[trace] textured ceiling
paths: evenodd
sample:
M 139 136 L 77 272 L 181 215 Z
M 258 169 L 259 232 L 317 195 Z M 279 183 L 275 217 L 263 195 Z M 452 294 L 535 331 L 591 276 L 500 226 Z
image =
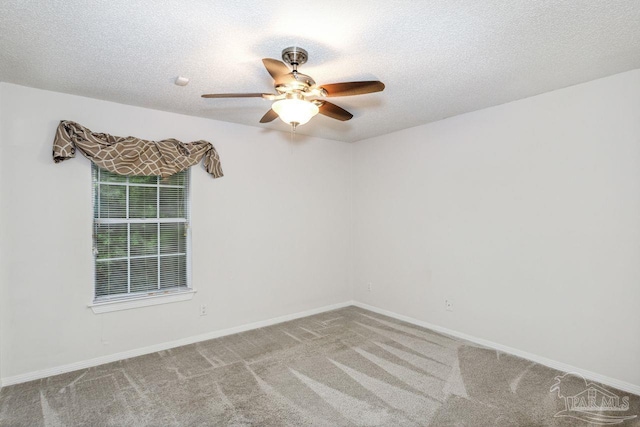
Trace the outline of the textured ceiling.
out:
M 263 57 L 279 58 L 282 49 L 293 44 L 307 49 L 311 58 L 299 70 L 312 76 L 319 84 L 358 80 L 382 80 L 386 85 L 385 92 L 330 100 L 355 114 L 350 122 L 339 122 L 320 115 L 298 129 L 299 133 L 343 141 L 356 141 L 640 67 L 640 0 L 543 0 L 307 1 L 115 0 L 102 1 L 70 0 L 3 0 L 0 4 L 0 80 L 19 84 L 151 108 L 287 131 L 288 127 L 278 120 L 264 126 L 257 122 L 270 107 L 270 102 L 259 98 L 213 100 L 200 98 L 201 93 L 224 92 L 272 92 L 272 81 L 260 62 Z M 192 80 L 186 88 L 172 84 L 179 74 Z

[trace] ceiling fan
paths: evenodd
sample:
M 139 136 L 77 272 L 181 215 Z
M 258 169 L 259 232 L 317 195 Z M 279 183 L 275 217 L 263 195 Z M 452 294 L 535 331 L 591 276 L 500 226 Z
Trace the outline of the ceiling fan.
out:
M 381 81 L 363 81 L 336 83 L 318 86 L 310 76 L 298 72 L 298 66 L 307 62 L 308 54 L 306 50 L 298 47 L 288 47 L 282 51 L 282 58 L 285 63 L 276 59 L 266 58 L 261 60 L 274 81 L 275 94 L 265 93 L 235 93 L 203 94 L 202 98 L 243 98 L 258 97 L 269 100 L 273 100 L 272 108 L 261 118 L 260 123 L 270 122 L 279 117 L 286 123 L 291 125 L 293 130 L 298 126 L 306 123 L 318 113 L 340 121 L 348 121 L 354 116 L 344 109 L 330 102 L 318 98 L 329 97 L 350 96 L 378 92 L 384 90 L 385 86 Z M 289 64 L 291 68 L 284 64 Z

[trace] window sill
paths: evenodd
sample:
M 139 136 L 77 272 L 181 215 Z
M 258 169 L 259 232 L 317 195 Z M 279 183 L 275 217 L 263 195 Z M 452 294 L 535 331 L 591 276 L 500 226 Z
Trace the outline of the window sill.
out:
M 88 305 L 92 310 L 96 314 L 118 311 L 155 305 L 191 300 L 196 292 L 196 290 L 190 289 L 191 290 L 173 292 L 160 295 L 149 295 L 121 300 L 98 302 L 93 302 Z

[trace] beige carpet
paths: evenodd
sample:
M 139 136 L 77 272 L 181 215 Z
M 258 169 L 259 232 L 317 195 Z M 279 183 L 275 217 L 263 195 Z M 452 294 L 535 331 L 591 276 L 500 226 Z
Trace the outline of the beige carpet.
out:
M 525 360 L 454 339 L 355 307 L 349 307 L 277 325 L 5 388 L 0 391 L 0 426 L 376 426 L 594 426 L 577 418 L 611 423 L 640 413 L 640 397 L 602 387 Z M 614 411 L 565 411 L 565 402 L 588 391 L 597 397 L 603 395 L 610 406 L 618 396 L 620 405 L 629 396 L 629 409 Z M 636 418 L 622 422 L 622 426 L 639 426 L 640 421 Z

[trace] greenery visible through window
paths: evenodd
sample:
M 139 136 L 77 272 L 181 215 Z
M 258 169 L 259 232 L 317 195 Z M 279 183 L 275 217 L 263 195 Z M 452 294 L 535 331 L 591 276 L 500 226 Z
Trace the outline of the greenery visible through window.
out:
M 189 213 L 188 209 L 189 171 L 184 171 L 167 178 L 139 176 L 126 177 L 109 172 L 92 165 L 94 212 L 95 297 L 96 301 L 161 293 L 188 288 L 188 232 Z

